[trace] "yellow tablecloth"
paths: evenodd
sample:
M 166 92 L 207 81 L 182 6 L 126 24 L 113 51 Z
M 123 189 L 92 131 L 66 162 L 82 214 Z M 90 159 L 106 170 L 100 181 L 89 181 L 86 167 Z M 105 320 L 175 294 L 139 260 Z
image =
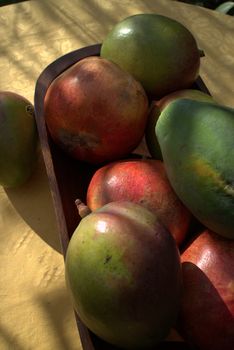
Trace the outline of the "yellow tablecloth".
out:
M 204 50 L 206 56 L 202 59 L 201 76 L 215 99 L 223 104 L 234 107 L 234 89 L 233 85 L 234 75 L 234 21 L 233 17 L 198 7 L 167 0 L 148 1 L 132 0 L 66 0 L 42 0 L 38 1 L 28 1 L 0 8 L 0 90 L 7 90 L 17 92 L 33 102 L 34 91 L 36 80 L 42 70 L 55 59 L 68 52 L 84 46 L 100 42 L 115 23 L 129 15 L 145 12 L 154 12 L 168 16 L 178 20 L 189 28 L 196 38 L 200 48 Z M 54 211 L 43 161 L 40 157 L 37 168 L 29 182 L 20 188 L 8 190 L 0 188 L 0 349 L 33 350 L 63 350 L 82 349 L 77 331 L 73 311 L 64 282 L 64 264 L 60 249 Z

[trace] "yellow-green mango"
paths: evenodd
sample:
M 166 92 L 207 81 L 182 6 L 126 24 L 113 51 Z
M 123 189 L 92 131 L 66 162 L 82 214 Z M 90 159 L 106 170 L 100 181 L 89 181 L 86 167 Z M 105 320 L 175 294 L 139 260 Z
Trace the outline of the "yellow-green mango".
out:
M 193 34 L 181 23 L 169 17 L 153 13 L 141 13 L 126 17 L 115 25 L 103 40 L 100 52 L 101 57 L 108 59 L 115 63 L 124 70 L 131 74 L 135 79 L 141 83 L 148 96 L 151 98 L 160 98 L 173 91 L 190 88 L 197 78 L 199 74 L 201 52 L 198 48 L 196 40 Z
M 0 185 L 7 188 L 16 187 L 21 185 L 27 181 L 31 175 L 35 163 L 37 151 L 37 139 L 38 141 L 36 125 L 32 105 L 26 98 L 13 92 L 4 91 L 0 91 Z
M 160 115 L 155 129 L 162 153 L 163 159 L 169 180 L 177 195 L 197 219 L 209 229 L 227 238 L 234 239 L 234 109 L 212 103 L 198 101 L 187 99 L 178 99 L 168 104 Z

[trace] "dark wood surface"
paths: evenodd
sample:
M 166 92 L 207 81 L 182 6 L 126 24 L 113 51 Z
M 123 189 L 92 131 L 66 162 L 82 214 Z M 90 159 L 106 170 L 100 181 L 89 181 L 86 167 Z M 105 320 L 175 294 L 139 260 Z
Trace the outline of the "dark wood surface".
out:
M 46 67 L 37 80 L 34 99 L 35 113 L 40 142 L 53 201 L 57 221 L 58 231 L 64 257 L 66 253 L 67 248 L 70 238 L 78 224 L 80 220 L 75 204 L 75 200 L 79 198 L 85 202 L 86 198 L 86 191 L 90 180 L 97 167 L 73 159 L 60 150 L 53 142 L 47 130 L 44 118 L 44 109 L 43 107 L 45 94 L 52 81 L 60 74 L 69 67 L 78 61 L 88 56 L 98 56 L 100 51 L 100 44 L 96 44 L 69 53 L 61 57 Z M 82 323 L 77 315 L 75 315 L 82 345 L 84 350 L 114 350 L 116 348 L 104 342 L 91 333 Z M 162 342 L 155 350 L 177 349 L 180 350 L 189 349 L 188 345 L 182 342 Z M 209 92 L 200 77 L 192 87 L 193 88 L 209 93 Z

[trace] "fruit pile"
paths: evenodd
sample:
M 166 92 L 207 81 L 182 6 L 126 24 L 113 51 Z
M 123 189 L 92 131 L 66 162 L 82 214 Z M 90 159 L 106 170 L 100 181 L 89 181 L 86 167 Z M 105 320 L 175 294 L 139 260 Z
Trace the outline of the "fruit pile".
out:
M 67 286 L 70 292 L 74 307 L 84 325 L 103 340 L 118 347 L 129 349 L 144 349 L 153 348 L 167 337 L 173 328 L 190 344 L 198 349 L 232 350 L 234 342 L 234 110 L 216 103 L 210 95 L 193 88 L 199 73 L 201 53 L 191 32 L 177 21 L 155 14 L 139 14 L 125 19 L 116 25 L 103 41 L 99 55 L 82 59 L 59 75 L 48 88 L 44 103 L 44 115 L 49 134 L 53 140 L 70 158 L 98 166 L 87 188 L 86 204 L 77 201 L 77 207 L 82 218 L 69 243 L 65 261 Z M 133 151 L 145 140 L 148 156 L 135 158 Z

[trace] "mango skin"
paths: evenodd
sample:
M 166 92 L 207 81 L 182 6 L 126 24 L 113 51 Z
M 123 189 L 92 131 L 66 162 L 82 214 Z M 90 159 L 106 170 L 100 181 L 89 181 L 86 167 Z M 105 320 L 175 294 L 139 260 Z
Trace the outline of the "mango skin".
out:
M 157 214 L 159 219 L 173 236 L 179 246 L 184 242 L 186 236 L 191 222 L 191 215 L 178 198 L 174 192 L 167 178 L 163 162 L 151 159 L 125 159 L 125 160 L 109 163 L 104 166 L 99 168 L 94 174 L 88 186 L 86 200 L 88 207 L 93 211 L 110 202 L 124 200 L 139 204 L 150 210 L 155 214 Z
M 161 149 L 166 170 L 170 183 L 181 200 L 198 220 L 209 229 L 229 239 L 234 239 L 234 133 L 234 109 L 210 103 L 186 99 L 179 99 L 168 104 L 162 112 L 157 122 L 155 130 Z
M 155 134 L 155 128 L 156 124 L 161 112 L 166 106 L 169 103 L 176 99 L 182 98 L 186 98 L 194 100 L 211 102 L 216 103 L 211 96 L 199 90 L 191 89 L 184 89 L 182 90 L 178 90 L 169 94 L 168 94 L 159 100 L 153 101 L 149 114 L 145 132 L 145 138 L 146 142 L 149 152 L 154 159 L 162 160 L 162 155 L 159 144 L 157 138 Z
M 159 98 L 173 91 L 190 87 L 198 77 L 200 65 L 200 53 L 195 39 L 192 33 L 183 25 L 177 21 L 162 15 L 151 13 L 143 13 L 129 16 L 116 24 L 103 41 L 100 54 L 102 57 L 112 61 L 119 65 L 122 69 L 130 73 L 135 79 L 141 83 L 150 98 Z
M 92 164 L 101 164 L 105 162 L 116 160 L 125 157 L 137 147 L 143 137 L 148 113 L 148 98 L 141 84 L 137 81 L 128 73 L 124 71 L 117 65 L 110 61 L 96 56 L 90 56 L 79 61 L 70 67 L 61 74 L 52 82 L 47 91 L 44 101 L 44 118 L 50 134 L 54 142 L 65 152 L 70 156 L 81 161 Z
M 34 168 L 36 158 L 38 139 L 33 107 L 29 101 L 23 97 L 13 92 L 4 91 L 0 91 L 0 185 L 6 188 L 18 187 L 27 181 L 30 177 Z
M 170 329 L 175 323 L 179 309 L 182 285 L 180 257 L 175 241 L 172 236 L 160 222 L 155 215 L 145 208 L 138 204 L 122 201 L 107 204 L 83 218 L 72 236 L 67 249 L 65 264 L 65 274 L 67 285 L 71 295 L 74 307 L 83 323 L 98 336 L 108 342 L 122 348 L 137 349 L 145 349 L 153 346 L 166 337 Z

